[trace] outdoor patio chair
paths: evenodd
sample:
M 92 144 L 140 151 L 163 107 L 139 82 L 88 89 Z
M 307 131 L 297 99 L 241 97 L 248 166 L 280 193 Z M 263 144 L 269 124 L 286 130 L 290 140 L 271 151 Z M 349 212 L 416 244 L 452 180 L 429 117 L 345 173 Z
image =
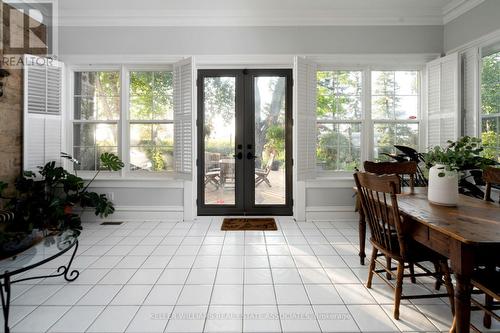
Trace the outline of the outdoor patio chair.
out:
M 205 152 L 205 186 L 209 183 L 213 184 L 217 189 L 218 189 L 221 184 L 221 178 L 220 157 L 220 153 L 213 153 Z
M 270 187 L 272 187 L 272 186 L 268 178 L 273 163 L 275 158 L 275 154 L 271 153 L 264 169 L 255 169 L 255 176 L 256 174 L 255 183 L 255 188 L 259 185 L 264 182 Z

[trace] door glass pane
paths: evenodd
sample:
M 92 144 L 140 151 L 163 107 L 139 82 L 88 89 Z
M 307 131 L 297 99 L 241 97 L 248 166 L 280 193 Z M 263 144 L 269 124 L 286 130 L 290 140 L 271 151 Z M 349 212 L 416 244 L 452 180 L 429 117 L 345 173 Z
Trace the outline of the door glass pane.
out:
M 286 204 L 286 194 L 285 182 L 286 176 L 285 162 L 286 158 L 285 143 L 285 122 L 286 77 L 257 77 L 254 82 L 255 90 L 255 165 L 255 205 L 282 205 Z
M 235 136 L 235 77 L 206 77 L 204 80 L 204 125 L 203 132 L 205 148 L 204 157 L 204 190 L 205 204 L 210 205 L 235 205 L 235 160 L 234 156 Z

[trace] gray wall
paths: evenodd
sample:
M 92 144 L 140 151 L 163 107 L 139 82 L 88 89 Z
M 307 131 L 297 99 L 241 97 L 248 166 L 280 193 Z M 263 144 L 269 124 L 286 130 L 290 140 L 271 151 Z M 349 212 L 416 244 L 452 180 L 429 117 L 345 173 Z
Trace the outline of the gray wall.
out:
M 443 42 L 443 26 L 330 26 L 328 27 L 61 27 L 59 33 L 60 56 L 72 55 L 136 54 L 195 55 L 269 54 L 317 54 L 340 53 L 367 54 L 382 53 L 441 53 Z
M 447 52 L 499 29 L 500 29 L 500 0 L 486 0 L 481 4 L 450 22 L 444 26 L 444 51 Z
M 422 53 L 442 53 L 443 37 L 443 26 L 330 26 L 328 27 L 61 27 L 59 33 L 59 51 L 62 61 L 67 56 L 75 55 L 82 56 L 87 55 L 91 56 L 125 54 L 136 55 L 254 55 L 285 54 L 289 55 L 312 54 L 399 54 Z M 97 188 L 102 193 L 114 192 L 114 201 L 117 207 L 137 206 L 181 206 L 183 201 L 182 189 L 167 188 L 163 189 L 133 188 L 118 188 L 111 186 L 107 188 Z M 307 188 L 306 206 L 327 209 L 334 206 L 345 207 L 353 206 L 352 189 L 353 181 L 339 187 L 333 188 Z M 348 209 L 342 216 L 351 216 L 353 211 Z M 328 214 L 319 212 L 316 216 L 331 216 Z

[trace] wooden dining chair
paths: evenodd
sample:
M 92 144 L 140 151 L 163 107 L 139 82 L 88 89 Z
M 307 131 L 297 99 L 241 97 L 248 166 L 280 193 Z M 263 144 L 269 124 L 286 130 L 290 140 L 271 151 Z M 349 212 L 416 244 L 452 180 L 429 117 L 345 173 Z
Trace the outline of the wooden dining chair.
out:
M 401 181 L 400 182 L 401 186 L 409 185 L 412 193 L 414 191 L 415 183 L 415 176 L 417 172 L 417 163 L 413 161 L 399 162 L 379 162 L 365 161 L 363 166 L 366 172 L 374 173 L 379 175 L 386 174 L 395 174 L 399 176 Z M 408 182 L 406 178 L 406 177 L 408 177 Z
M 371 232 L 370 241 L 373 247 L 371 258 L 367 283 L 367 288 L 371 288 L 374 273 L 394 289 L 395 293 L 394 308 L 394 318 L 399 320 L 399 307 L 402 299 L 449 297 L 453 312 L 454 312 L 453 287 L 446 258 L 426 247 L 410 239 L 406 232 L 407 226 L 404 222 L 398 208 L 397 194 L 401 193 L 400 184 L 400 178 L 396 175 L 380 175 L 364 172 L 356 172 L 354 176 L 363 211 Z M 448 293 L 442 293 L 418 295 L 403 295 L 403 277 L 413 278 L 424 276 L 432 276 L 441 280 L 441 273 Z M 398 263 L 395 275 L 393 267 L 387 267 L 386 262 L 378 261 L 379 256 L 394 260 Z M 442 269 L 438 272 L 433 272 L 421 264 L 425 261 L 430 261 Z M 384 276 L 384 272 L 391 275 L 396 281 L 392 283 Z M 414 266 L 420 268 L 423 273 L 416 273 L 410 268 Z M 405 269 L 409 269 L 409 273 L 405 275 Z
M 497 268 L 500 262 L 496 262 L 486 266 L 476 267 L 474 273 L 471 283 L 474 289 L 472 293 L 479 294 L 484 294 L 484 304 L 473 298 L 471 299 L 473 311 L 480 310 L 484 311 L 483 322 L 483 326 L 487 328 L 491 328 L 491 319 L 492 317 L 499 321 L 500 321 L 500 317 L 493 311 L 500 309 L 500 273 Z M 493 201 L 491 194 L 492 185 L 500 185 L 500 168 L 488 167 L 483 171 L 483 179 L 486 184 L 484 199 L 486 201 Z M 471 324 L 471 328 L 477 332 L 481 332 L 477 327 Z
M 500 309 L 500 272 L 497 267 L 488 266 L 486 267 L 477 267 L 474 272 L 471 282 L 472 287 L 474 288 L 473 293 L 476 294 L 484 294 L 484 304 L 475 298 L 471 298 L 472 305 L 471 310 L 475 311 L 479 310 L 484 311 L 483 326 L 487 328 L 491 328 L 491 318 L 493 317 L 496 321 L 500 321 L 500 316 L 495 311 Z M 472 329 L 477 332 L 481 332 L 477 326 L 471 324 Z
M 409 184 L 410 190 L 413 194 L 414 191 L 415 181 L 415 176 L 417 173 L 417 164 L 415 161 L 393 162 L 381 162 L 365 161 L 363 165 L 365 171 L 379 175 L 388 174 L 395 174 L 400 177 L 400 181 L 401 187 Z M 390 270 L 391 264 L 390 259 L 387 259 L 387 265 Z M 391 280 L 391 275 L 387 273 L 387 278 Z M 439 289 L 439 282 L 436 286 L 437 289 Z M 415 283 L 415 279 L 412 279 L 412 282 Z
M 491 201 L 493 201 L 491 197 L 491 191 L 492 185 L 500 185 L 500 168 L 489 167 L 484 170 L 483 175 L 483 180 L 484 180 L 486 184 L 484 200 Z M 499 201 L 500 203 L 500 199 L 499 197 Z

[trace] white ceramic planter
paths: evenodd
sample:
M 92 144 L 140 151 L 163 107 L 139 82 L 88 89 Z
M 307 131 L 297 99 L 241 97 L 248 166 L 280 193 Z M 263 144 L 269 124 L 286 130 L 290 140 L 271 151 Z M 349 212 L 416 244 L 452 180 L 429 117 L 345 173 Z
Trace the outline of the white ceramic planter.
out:
M 437 164 L 429 169 L 428 200 L 435 204 L 447 206 L 456 206 L 458 199 L 458 173 L 456 170 L 450 171 L 446 170 L 445 165 L 441 164 Z M 444 176 L 440 177 L 440 174 L 444 174 Z

